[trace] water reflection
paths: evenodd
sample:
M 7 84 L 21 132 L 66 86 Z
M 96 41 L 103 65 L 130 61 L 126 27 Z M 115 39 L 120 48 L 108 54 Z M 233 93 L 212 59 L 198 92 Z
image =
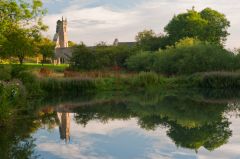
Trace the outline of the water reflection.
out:
M 57 113 L 59 122 L 59 129 L 60 137 L 61 139 L 66 141 L 67 144 L 70 140 L 70 113 Z
M 31 115 L 27 120 L 30 124 L 25 132 L 26 136 L 12 142 L 8 145 L 15 143 L 21 143 L 29 137 L 37 141 L 31 140 L 31 144 L 24 146 L 23 152 L 28 152 L 29 157 L 38 156 L 41 158 L 178 158 L 236 158 L 240 157 L 240 153 L 234 150 L 240 147 L 240 130 L 238 126 L 240 122 L 239 115 L 239 106 L 238 93 L 230 93 L 228 94 L 224 91 L 209 92 L 205 91 L 179 91 L 161 91 L 134 93 L 135 94 L 121 93 L 110 93 L 93 95 L 84 97 L 52 99 L 42 103 L 38 104 L 43 106 L 38 106 L 35 115 Z M 2 149 L 7 142 L 1 142 L 0 145 Z M 13 145 L 7 152 L 14 151 Z M 17 123 L 16 127 L 21 128 L 21 123 Z M 22 133 L 17 133 L 11 136 L 17 136 Z M 10 140 L 9 137 L 5 137 L 5 141 Z M 19 154 L 21 152 L 16 152 L 15 155 Z M 4 137 L 0 136 L 1 141 Z M 216 94 L 218 92 L 222 95 Z

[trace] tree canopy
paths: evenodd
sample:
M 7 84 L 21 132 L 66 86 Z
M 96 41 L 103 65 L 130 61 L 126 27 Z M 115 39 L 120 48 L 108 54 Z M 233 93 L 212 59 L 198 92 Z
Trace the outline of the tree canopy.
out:
M 168 37 L 162 34 L 161 35 L 157 35 L 153 30 L 143 30 L 143 31 L 138 33 L 135 38 L 137 42 L 138 47 L 143 50 L 146 51 L 157 51 L 157 50 L 165 48 L 169 43 L 168 41 Z
M 227 19 L 224 14 L 218 12 L 210 8 L 206 8 L 200 12 L 195 11 L 194 9 L 186 11 L 188 12 L 186 13 L 182 13 L 178 15 L 173 17 L 172 19 L 165 28 L 165 30 L 172 42 L 174 43 L 180 40 L 180 39 L 188 37 L 197 38 L 200 40 L 223 45 L 226 40 L 226 38 L 229 34 L 227 30 L 230 26 L 230 22 Z
M 6 33 L 5 34 L 5 35 L 7 39 L 3 42 L 2 51 L 2 56 L 7 57 L 12 57 L 10 56 L 17 57 L 19 60 L 20 64 L 22 64 L 25 57 L 26 56 L 32 56 L 34 55 L 37 48 L 33 37 L 29 34 L 29 30 L 16 27 L 11 31 Z
M 1 20 L 0 27 L 0 50 L 1 48 L 0 56 L 10 57 L 18 57 L 21 64 L 25 56 L 31 55 L 36 45 L 35 41 L 39 41 L 41 35 L 41 31 L 45 31 L 47 28 L 47 26 L 43 24 L 42 19 L 43 16 L 46 12 L 46 10 L 42 8 L 43 5 L 41 0 L 30 0 L 32 1 L 24 0 L 0 0 L 0 22 Z
M 54 53 L 55 43 L 51 40 L 47 38 L 42 38 L 38 45 L 39 51 L 39 52 L 42 56 L 43 58 L 42 63 L 46 62 L 46 58 L 49 57 L 53 57 Z

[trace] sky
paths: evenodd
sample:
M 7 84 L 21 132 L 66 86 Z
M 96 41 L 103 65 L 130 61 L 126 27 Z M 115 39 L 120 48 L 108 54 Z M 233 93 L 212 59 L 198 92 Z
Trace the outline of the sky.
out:
M 133 118 L 126 120 L 110 120 L 106 123 L 91 119 L 85 127 L 83 125 L 77 124 L 73 114 L 71 114 L 70 125 L 70 142 L 67 144 L 59 138 L 59 127 L 57 126 L 51 130 L 41 128 L 37 132 L 33 134 L 33 138 L 37 138 L 35 142 L 37 154 L 43 158 L 60 159 L 69 159 L 67 158 L 76 159 L 121 159 L 128 158 L 167 159 L 235 159 L 239 158 L 239 151 L 240 147 L 239 143 L 240 133 L 240 118 L 233 115 L 230 120 L 231 124 L 230 128 L 233 132 L 232 136 L 227 143 L 221 146 L 213 151 L 209 151 L 202 147 L 198 150 L 198 154 L 193 150 L 183 148 L 176 146 L 172 140 L 166 135 L 168 128 L 159 127 L 151 131 L 140 128 L 138 120 L 139 119 Z
M 63 16 L 68 19 L 68 30 L 69 40 L 73 41 L 77 43 L 83 42 L 89 46 L 94 45 L 102 41 L 112 44 L 115 38 L 118 38 L 120 42 L 129 41 L 134 41 L 137 33 L 146 29 L 153 29 L 157 34 L 164 33 L 164 28 L 174 15 L 184 12 L 188 9 L 191 9 L 194 5 L 196 10 L 200 11 L 205 8 L 209 7 L 225 14 L 227 18 L 231 23 L 231 27 L 228 30 L 230 34 L 226 43 L 226 48 L 234 49 L 240 47 L 240 1 L 238 0 L 43 0 L 45 9 L 48 9 L 48 14 L 45 16 L 44 21 L 49 27 L 47 34 L 51 39 L 56 31 L 56 21 Z

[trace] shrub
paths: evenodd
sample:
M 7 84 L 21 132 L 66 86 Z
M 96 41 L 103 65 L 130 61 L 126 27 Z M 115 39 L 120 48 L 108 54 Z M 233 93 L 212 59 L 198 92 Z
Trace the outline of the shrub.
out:
M 153 67 L 155 71 L 170 75 L 173 74 L 190 74 L 198 72 L 215 71 L 229 70 L 233 70 L 235 68 L 234 63 L 235 63 L 234 58 L 235 58 L 234 54 L 222 48 L 222 47 L 210 44 L 199 43 L 191 46 L 182 46 L 174 48 L 171 48 L 161 52 L 157 53 L 157 57 Z
M 28 96 L 36 96 L 41 94 L 41 90 L 39 81 L 36 76 L 32 74 L 33 73 L 26 71 L 22 71 L 24 72 L 20 72 L 16 77 L 18 79 L 22 82 L 26 89 L 28 94 Z
M 74 70 L 95 70 L 107 68 L 111 68 L 117 66 L 121 67 L 125 67 L 125 62 L 128 57 L 134 53 L 134 50 L 128 47 L 122 46 L 97 46 L 93 48 L 88 48 L 83 44 L 82 44 L 78 46 L 74 49 L 73 56 L 71 59 L 71 63 L 70 68 Z
M 130 57 L 127 61 L 127 66 L 129 70 L 140 71 L 155 71 L 155 72 L 167 75 L 183 75 L 192 74 L 197 72 L 220 71 L 231 71 L 236 69 L 240 67 L 238 63 L 240 62 L 233 53 L 226 50 L 220 46 L 214 45 L 215 44 L 204 43 L 196 40 L 192 40 L 188 38 L 188 39 L 183 40 L 176 44 L 176 47 L 170 47 L 165 50 L 160 50 L 159 52 L 153 53 L 146 52 L 135 55 Z
M 0 65 L 0 80 L 7 81 L 11 79 L 12 78 L 11 73 L 12 69 L 10 65 Z
M 11 66 L 12 68 L 11 74 L 12 78 L 17 78 L 20 73 L 24 71 L 26 71 L 26 67 L 23 65 L 13 65 Z
M 24 101 L 25 97 L 24 99 L 25 96 L 23 88 L 21 85 L 21 83 L 15 81 L 10 83 L 0 82 L 0 126 L 6 121 L 7 121 L 12 114 L 11 114 L 13 109 L 20 105 L 21 102 Z
M 88 70 L 95 69 L 97 68 L 96 63 L 96 57 L 93 53 L 93 52 L 89 51 L 91 50 L 86 47 L 86 46 L 82 44 L 82 45 L 77 46 L 74 50 L 73 53 L 73 55 L 71 59 L 71 63 L 70 68 L 80 70 L 80 69 L 84 70 Z
M 154 60 L 154 54 L 149 52 L 141 52 L 137 54 L 132 56 L 126 60 L 126 64 L 128 69 L 132 71 L 148 71 L 152 70 L 152 68 Z

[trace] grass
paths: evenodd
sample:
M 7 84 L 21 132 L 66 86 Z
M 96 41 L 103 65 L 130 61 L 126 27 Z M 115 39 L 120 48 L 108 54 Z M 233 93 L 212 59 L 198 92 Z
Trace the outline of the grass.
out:
M 208 72 L 204 73 L 200 73 L 193 75 L 189 77 L 189 81 L 191 81 L 194 86 L 202 88 L 215 89 L 240 89 L 240 73 L 238 72 Z
M 87 79 L 76 79 L 70 78 L 72 79 L 67 78 L 63 78 L 59 79 L 55 78 L 46 78 L 40 81 L 40 85 L 41 89 L 48 93 L 52 93 L 59 94 L 68 92 L 72 92 L 79 93 L 79 94 L 94 90 L 96 89 L 96 85 L 95 80 Z

